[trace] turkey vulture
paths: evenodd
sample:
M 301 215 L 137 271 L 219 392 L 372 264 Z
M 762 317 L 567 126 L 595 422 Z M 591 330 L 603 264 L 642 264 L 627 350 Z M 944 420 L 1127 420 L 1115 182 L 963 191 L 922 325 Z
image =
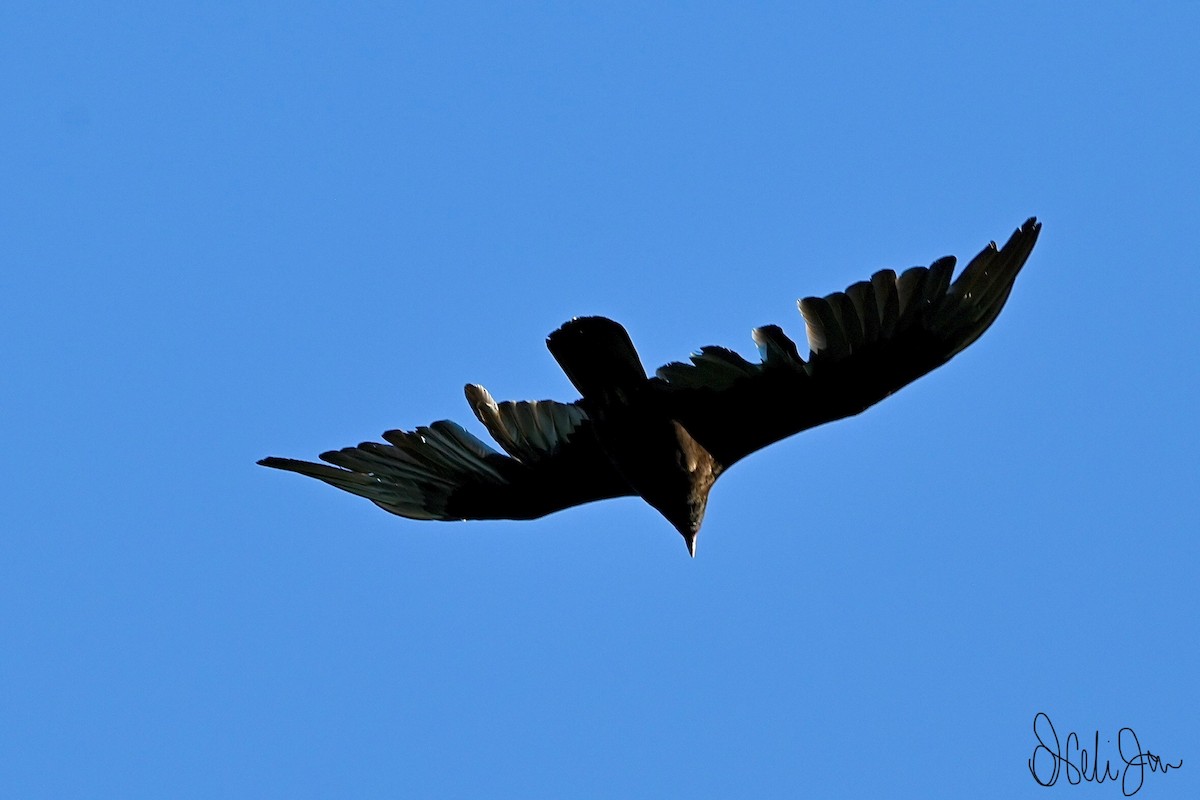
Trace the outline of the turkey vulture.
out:
M 369 442 L 319 455 L 324 464 L 270 456 L 257 463 L 306 475 L 370 500 L 390 513 L 421 520 L 531 519 L 586 502 L 628 495 L 641 496 L 681 533 L 692 556 L 711 487 L 724 470 L 752 452 L 798 432 L 859 413 L 947 361 L 976 340 L 998 316 L 1037 239 L 1041 225 L 1032 217 L 999 249 L 993 241 L 951 282 L 955 259 L 949 256 L 899 274 L 885 269 L 839 293 L 799 300 L 811 352 L 806 362 L 779 326 L 767 325 L 752 331 L 762 362 L 752 363 L 726 348 L 709 346 L 690 356 L 690 363 L 669 363 L 648 378 L 625 328 L 606 317 L 577 317 L 549 335 L 546 345 L 582 398 L 568 404 L 549 400 L 497 403 L 481 385 L 465 386 L 469 407 L 507 456 L 448 420 L 411 431 L 392 430 L 382 434 L 387 443 Z

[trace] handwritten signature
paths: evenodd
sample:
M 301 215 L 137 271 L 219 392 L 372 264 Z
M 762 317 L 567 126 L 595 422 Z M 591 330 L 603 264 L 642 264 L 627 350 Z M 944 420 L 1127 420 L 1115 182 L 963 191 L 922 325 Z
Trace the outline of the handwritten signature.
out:
M 1128 727 L 1121 728 L 1118 734 L 1118 754 L 1124 766 L 1119 772 L 1109 759 L 1104 759 L 1104 771 L 1100 771 L 1100 750 L 1099 731 L 1095 732 L 1094 745 L 1090 754 L 1086 747 L 1081 748 L 1078 735 L 1073 731 L 1066 736 L 1065 753 L 1049 716 L 1043 712 L 1038 712 L 1034 719 L 1033 729 L 1038 743 L 1028 763 L 1029 771 L 1041 786 L 1053 786 L 1064 771 L 1069 784 L 1077 785 L 1083 781 L 1099 783 L 1120 778 L 1122 791 L 1125 797 L 1133 796 L 1142 788 L 1147 768 L 1152 772 L 1166 772 L 1182 767 L 1182 759 L 1173 764 L 1142 748 L 1134 731 Z

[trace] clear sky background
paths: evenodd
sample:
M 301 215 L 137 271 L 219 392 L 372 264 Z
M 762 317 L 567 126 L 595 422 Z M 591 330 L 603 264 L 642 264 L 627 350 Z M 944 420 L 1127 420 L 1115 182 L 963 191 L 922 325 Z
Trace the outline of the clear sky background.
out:
M 1180 798 L 1200 795 L 1197 495 L 1197 223 L 1200 213 L 1200 13 L 1194 3 L 619 4 L 615 3 L 6 3 L 0 10 L 0 432 L 0 794 L 6 797 L 623 797 L 1121 797 L 1116 785 L 1039 788 L 1027 770 L 1037 711 L 1115 761 L 1120 727 L 1184 768 L 1147 777 L 1140 797 Z M 754 353 L 749 329 L 772 321 L 803 340 L 795 299 L 948 254 L 968 257 L 1036 213 L 1044 234 L 997 325 L 953 362 L 861 416 L 800 435 L 739 464 L 715 488 L 694 562 L 675 531 L 638 499 L 593 504 L 532 522 L 422 523 L 395 518 L 320 483 L 254 466 L 265 455 L 303 457 L 447 417 L 480 434 L 460 391 L 478 381 L 501 399 L 575 398 L 542 340 L 571 315 L 605 314 L 624 322 L 650 368 L 712 343 Z

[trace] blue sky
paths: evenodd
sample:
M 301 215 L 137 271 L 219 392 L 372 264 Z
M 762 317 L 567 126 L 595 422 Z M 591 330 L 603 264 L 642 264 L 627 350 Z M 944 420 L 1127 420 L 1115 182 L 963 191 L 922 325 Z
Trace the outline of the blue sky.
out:
M 1 348 L 0 793 L 13 797 L 1120 797 L 1118 786 L 1037 787 L 1027 769 L 1038 711 L 1115 761 L 1118 729 L 1184 768 L 1145 777 L 1144 798 L 1197 796 L 1197 374 L 1200 14 L 1193 4 L 722 4 L 8 3 L 0 10 Z M 570 316 L 598 313 L 622 320 L 651 368 L 710 343 L 753 353 L 750 328 L 773 321 L 802 338 L 795 298 L 838 290 L 878 269 L 972 255 L 1035 213 L 1046 223 L 1041 241 L 997 325 L 955 361 L 863 415 L 784 441 L 737 466 L 714 489 L 695 561 L 658 514 L 634 498 L 590 505 L 532 522 L 412 523 L 314 482 L 254 466 L 262 455 L 304 457 L 445 417 L 471 424 L 461 385 L 478 381 L 501 399 L 574 398 L 542 340 Z

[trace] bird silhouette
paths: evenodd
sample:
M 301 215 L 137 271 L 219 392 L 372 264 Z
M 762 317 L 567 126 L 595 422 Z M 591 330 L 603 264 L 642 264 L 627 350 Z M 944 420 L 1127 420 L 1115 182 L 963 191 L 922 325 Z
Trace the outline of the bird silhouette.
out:
M 367 499 L 390 513 L 417 520 L 531 519 L 587 502 L 623 496 L 640 496 L 666 518 L 683 537 L 692 557 L 712 486 L 729 467 L 760 448 L 817 425 L 855 415 L 946 362 L 976 340 L 997 318 L 1038 237 L 1042 225 L 1031 217 L 999 249 L 993 241 L 952 282 L 953 256 L 900 273 L 885 269 L 839 293 L 799 300 L 810 350 L 806 361 L 779 327 L 770 324 L 752 331 L 762 361 L 753 364 L 730 350 L 710 345 L 691 355 L 689 363 L 670 362 L 649 378 L 625 329 L 613 320 L 597 316 L 574 318 L 548 336 L 547 347 L 582 397 L 568 404 L 550 400 L 497 403 L 481 385 L 466 385 L 465 394 L 472 411 L 505 453 L 499 452 L 452 421 L 438 421 L 411 431 L 385 431 L 384 443 L 368 442 L 319 455 L 324 464 L 269 456 L 258 464 L 305 475 Z

